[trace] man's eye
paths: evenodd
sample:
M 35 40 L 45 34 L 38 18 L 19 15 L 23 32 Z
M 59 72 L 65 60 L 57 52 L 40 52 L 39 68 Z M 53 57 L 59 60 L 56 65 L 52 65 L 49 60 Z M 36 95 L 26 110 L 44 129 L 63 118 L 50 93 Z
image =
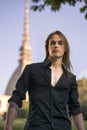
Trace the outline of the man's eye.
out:
M 51 45 L 55 45 L 57 43 L 55 41 L 51 41 Z
M 64 43 L 62 41 L 58 41 L 58 44 L 61 45 Z
M 63 43 L 60 39 L 60 41 L 51 41 L 50 44 L 52 45 L 56 45 L 56 43 L 59 45 L 63 45 Z

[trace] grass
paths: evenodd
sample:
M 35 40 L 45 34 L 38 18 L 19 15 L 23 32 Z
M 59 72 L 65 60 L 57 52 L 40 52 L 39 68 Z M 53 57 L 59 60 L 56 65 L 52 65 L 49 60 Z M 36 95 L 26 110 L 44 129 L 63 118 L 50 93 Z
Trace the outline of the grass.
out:
M 23 130 L 25 123 L 26 119 L 16 119 L 14 122 L 13 126 L 13 130 Z M 0 130 L 4 130 L 4 121 L 0 121 Z M 72 130 L 76 130 L 75 126 L 74 125 L 73 123 L 72 125 Z M 87 130 L 87 121 L 83 122 L 85 123 L 85 129 Z
M 13 126 L 13 130 L 23 130 L 25 123 L 26 119 L 15 119 Z M 4 130 L 4 125 L 5 121 L 0 121 L 0 130 Z

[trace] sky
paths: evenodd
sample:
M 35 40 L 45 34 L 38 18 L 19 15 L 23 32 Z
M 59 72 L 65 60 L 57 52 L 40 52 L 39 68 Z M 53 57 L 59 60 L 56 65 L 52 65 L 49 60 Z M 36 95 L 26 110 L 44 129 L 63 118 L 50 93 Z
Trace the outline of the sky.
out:
M 76 76 L 78 80 L 79 79 L 83 77 L 87 77 L 87 21 L 84 17 L 84 14 L 80 13 L 79 8 L 83 6 L 84 3 L 80 3 L 78 2 L 75 7 L 69 6 L 68 4 L 64 6 L 63 4 L 59 12 L 53 12 L 48 8 L 41 12 L 34 12 L 31 10 L 29 10 L 29 30 L 30 44 L 32 48 L 32 52 L 33 62 L 39 62 L 44 60 L 45 56 L 45 48 L 44 50 L 45 41 L 48 35 L 52 32 L 56 30 L 60 30 L 67 38 L 69 42 L 70 48 L 70 56 L 71 62 L 73 66 L 73 72 Z M 20 58 L 20 54 L 19 50 L 22 44 L 24 28 L 24 22 L 25 4 L 25 0 L 3 0 L 1 1 L 0 2 L 0 94 L 4 94 L 6 88 L 10 78 L 15 70 L 18 66 L 18 61 Z M 31 0 L 29 2 L 29 6 L 31 6 L 32 5 Z

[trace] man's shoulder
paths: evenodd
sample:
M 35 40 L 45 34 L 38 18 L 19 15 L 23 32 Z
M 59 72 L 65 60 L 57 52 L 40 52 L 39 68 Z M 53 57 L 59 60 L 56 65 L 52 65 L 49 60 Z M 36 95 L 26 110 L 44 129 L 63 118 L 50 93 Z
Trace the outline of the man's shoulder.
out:
M 67 77 L 70 78 L 76 78 L 76 76 L 73 72 L 67 71 Z
M 27 64 L 28 69 L 29 68 L 33 68 L 42 66 L 44 63 L 45 62 L 33 62 L 35 63 Z

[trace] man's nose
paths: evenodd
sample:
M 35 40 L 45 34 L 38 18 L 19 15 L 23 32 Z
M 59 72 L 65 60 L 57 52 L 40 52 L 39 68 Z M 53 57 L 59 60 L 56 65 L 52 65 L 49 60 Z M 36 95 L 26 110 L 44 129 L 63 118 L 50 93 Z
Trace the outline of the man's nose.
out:
M 58 42 L 55 42 L 55 47 L 58 47 L 59 46 Z

